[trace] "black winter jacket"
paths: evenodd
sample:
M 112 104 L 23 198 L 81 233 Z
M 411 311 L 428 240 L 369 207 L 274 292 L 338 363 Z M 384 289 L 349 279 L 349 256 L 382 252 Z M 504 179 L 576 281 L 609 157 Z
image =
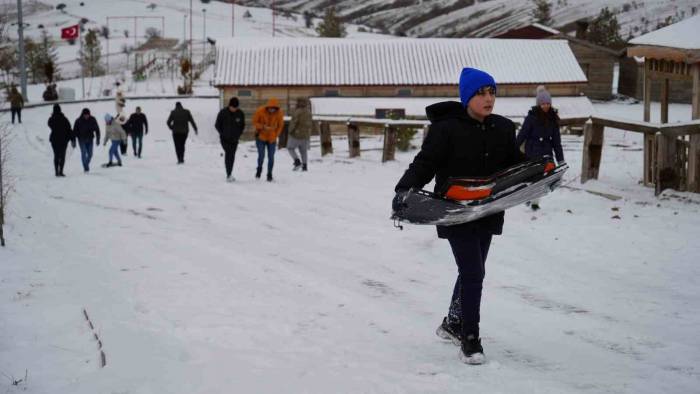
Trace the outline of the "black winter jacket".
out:
M 189 110 L 185 109 L 181 107 L 176 107 L 170 114 L 169 118 L 167 120 L 167 124 L 174 134 L 187 134 L 189 131 L 189 124 L 191 123 L 195 131 L 197 131 L 197 127 L 195 123 Z
M 75 141 L 75 137 L 72 130 L 70 123 L 63 113 L 53 113 L 48 121 L 48 125 L 51 131 L 49 138 L 50 142 L 55 144 L 62 143 L 66 143 L 70 141 Z
M 93 116 L 89 116 L 86 120 L 81 116 L 76 119 L 74 123 L 73 131 L 75 135 L 78 139 L 82 141 L 91 140 L 95 137 L 98 142 L 100 139 L 100 129 L 98 124 L 96 120 Z
M 395 187 L 396 191 L 423 187 L 435 176 L 435 191 L 439 192 L 444 188 L 449 177 L 474 177 L 487 176 L 525 160 L 515 143 L 515 126 L 513 122 L 504 117 L 492 114 L 485 118 L 483 123 L 471 118 L 461 103 L 449 101 L 433 104 L 425 109 L 431 124 L 420 151 Z M 505 214 L 501 212 L 465 224 L 450 226 L 437 226 L 438 236 L 443 239 L 477 231 L 493 234 L 501 234 Z
M 124 129 L 129 133 L 142 134 L 145 127 L 145 132 L 148 133 L 148 122 L 146 117 L 144 113 L 133 113 L 129 118 L 125 125 Z
M 216 118 L 215 127 L 219 133 L 222 140 L 226 142 L 237 142 L 244 130 L 245 126 L 245 118 L 244 113 L 240 110 L 232 112 L 227 107 L 222 109 L 221 109 Z
M 516 140 L 518 146 L 525 142 L 525 152 L 528 158 L 532 159 L 544 156 L 552 156 L 553 152 L 557 162 L 563 161 L 564 157 L 561 142 L 560 130 L 558 116 L 555 109 L 551 109 L 549 112 L 545 113 L 537 107 L 533 107 L 529 112 L 517 136 Z

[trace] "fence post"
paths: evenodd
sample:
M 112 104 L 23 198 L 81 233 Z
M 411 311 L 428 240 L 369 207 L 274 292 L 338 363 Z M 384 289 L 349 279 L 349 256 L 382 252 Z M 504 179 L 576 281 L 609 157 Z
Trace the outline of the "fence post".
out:
M 680 175 L 678 171 L 676 138 L 657 133 L 655 136 L 656 146 L 656 165 L 654 169 L 655 177 L 655 195 L 659 195 L 664 189 L 669 188 L 679 190 L 680 186 Z
M 604 126 L 600 125 L 596 125 L 588 121 L 584 126 L 584 141 L 581 176 L 581 183 L 585 183 L 588 179 L 598 179 L 604 136 Z
M 278 137 L 278 148 L 286 148 L 287 146 L 288 140 L 289 126 L 289 122 L 285 121 L 283 129 Z
M 351 158 L 360 156 L 360 136 L 359 127 L 356 125 L 348 122 L 347 127 L 348 136 L 349 152 L 349 157 Z
M 333 153 L 332 140 L 330 129 L 330 126 L 328 122 L 321 121 L 319 124 L 320 134 L 321 148 L 321 152 L 322 156 Z
M 397 131 L 396 127 L 391 125 L 387 124 L 384 130 L 384 142 L 383 149 L 382 162 L 390 161 L 395 159 L 395 152 L 397 140 Z

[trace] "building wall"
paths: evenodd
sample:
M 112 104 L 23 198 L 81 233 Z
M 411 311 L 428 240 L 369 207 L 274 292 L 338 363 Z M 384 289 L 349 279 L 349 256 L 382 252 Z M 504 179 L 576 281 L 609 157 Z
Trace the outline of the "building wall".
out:
M 458 97 L 458 85 L 450 86 L 343 86 L 339 87 L 307 86 L 279 87 L 242 87 L 230 86 L 220 87 L 220 107 L 223 108 L 232 96 L 237 96 L 240 102 L 240 106 L 249 121 L 258 107 L 265 104 L 269 98 L 274 97 L 278 99 L 285 114 L 289 114 L 295 107 L 297 98 L 323 97 L 332 97 L 336 94 L 341 97 Z M 522 97 L 535 96 L 536 85 L 501 85 L 498 89 L 498 95 L 504 97 Z M 584 85 L 565 84 L 547 85 L 548 90 L 555 96 L 579 96 L 583 91 Z M 246 132 L 253 132 L 252 122 L 247 121 Z M 410 95 L 406 96 L 407 90 L 410 90 Z
M 591 99 L 608 100 L 612 98 L 612 91 L 614 71 L 614 66 L 618 59 L 617 57 L 602 51 L 570 41 L 569 43 L 572 50 L 588 80 L 588 84 L 584 89 L 585 95 Z
M 635 98 L 639 100 L 643 100 L 643 85 L 644 81 L 643 68 L 643 63 L 639 64 L 632 58 L 623 58 L 620 63 L 620 77 L 618 89 L 619 93 Z M 676 103 L 686 103 L 688 104 L 692 102 L 692 81 L 675 80 L 671 80 L 669 86 L 669 101 Z M 660 101 L 661 81 L 654 81 L 652 84 L 652 101 Z

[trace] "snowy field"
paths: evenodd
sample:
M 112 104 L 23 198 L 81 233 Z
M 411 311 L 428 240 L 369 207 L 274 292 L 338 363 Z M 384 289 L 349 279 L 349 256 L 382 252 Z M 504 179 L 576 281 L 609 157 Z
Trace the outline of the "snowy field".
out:
M 613 130 L 606 133 L 600 180 L 579 185 L 582 137 L 564 136 L 565 154 L 572 169 L 566 176 L 569 185 L 543 200 L 543 209 L 534 215 L 524 205 L 507 211 L 504 235 L 495 238 L 489 256 L 482 317 L 482 336 L 488 363 L 477 367 L 460 364 L 456 347 L 433 334 L 448 306 L 456 269 L 447 241 L 437 239 L 434 228 L 407 225 L 399 232 L 388 219 L 393 186 L 417 151 L 397 154 L 397 161 L 381 164 L 380 137 L 362 138 L 362 159 L 347 159 L 347 141 L 338 136 L 334 141 L 335 154 L 321 158 L 317 138 L 313 138 L 309 173 L 293 173 L 287 151 L 278 152 L 274 183 L 254 180 L 255 146 L 245 142 L 238 148 L 234 184 L 224 183 L 223 159 L 213 126 L 218 99 L 181 100 L 192 111 L 201 133 L 188 141 L 185 166 L 178 166 L 165 120 L 175 100 L 128 102 L 127 111 L 141 104 L 151 123 L 141 161 L 128 154 L 122 168 L 98 168 L 108 158 L 105 147 L 96 150 L 91 174 L 82 174 L 78 151 L 69 149 L 65 179 L 54 178 L 46 123 L 51 107 L 24 110 L 25 124 L 13 128 L 10 164 L 15 186 L 6 229 L 8 244 L 0 253 L 0 393 L 359 393 L 692 393 L 700 388 L 700 268 L 697 263 L 700 210 L 699 195 L 672 192 L 655 199 L 652 190 L 641 185 L 641 136 Z M 594 104 L 597 112 L 641 119 L 641 105 Z M 100 368 L 97 343 L 82 311 L 87 310 L 106 355 L 106 368 Z M 689 105 L 672 106 L 672 120 L 689 120 Z M 114 109 L 112 101 L 91 105 L 100 122 L 103 113 Z M 72 122 L 82 105 L 65 105 L 64 111 Z M 615 201 L 579 189 L 597 190 L 622 197 Z

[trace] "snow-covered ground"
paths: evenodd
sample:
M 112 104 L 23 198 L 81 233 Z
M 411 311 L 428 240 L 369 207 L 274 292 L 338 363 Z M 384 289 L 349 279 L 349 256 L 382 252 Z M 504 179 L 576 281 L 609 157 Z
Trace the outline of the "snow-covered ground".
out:
M 333 155 L 321 158 L 317 138 L 313 139 L 309 173 L 293 173 L 287 151 L 278 152 L 274 183 L 254 180 L 255 154 L 251 142 L 239 146 L 233 184 L 224 183 L 223 157 L 213 128 L 217 99 L 185 99 L 201 131 L 188 142 L 185 166 L 177 166 L 170 136 L 163 124 L 175 100 L 129 100 L 127 110 L 141 104 L 151 124 L 141 161 L 127 155 L 122 168 L 103 169 L 96 166 L 108 159 L 105 148 L 96 149 L 92 173 L 82 174 L 78 152 L 69 149 L 65 179 L 54 178 L 46 122 L 51 107 L 24 110 L 25 124 L 12 128 L 10 168 L 15 180 L 7 227 L 8 247 L 0 249 L 0 389 L 8 393 L 229 393 L 233 392 L 530 393 L 691 393 L 700 385 L 700 338 L 700 268 L 697 263 L 700 196 L 674 192 L 655 198 L 652 190 L 638 185 L 641 174 L 641 137 L 631 133 L 607 130 L 600 181 L 578 184 L 582 137 L 564 136 L 565 155 L 572 168 L 566 177 L 570 184 L 542 201 L 543 209 L 534 215 L 524 206 L 508 210 L 504 235 L 495 238 L 489 257 L 482 317 L 482 333 L 488 364 L 476 367 L 460 364 L 456 348 L 433 334 L 447 308 L 456 270 L 447 242 L 437 239 L 433 227 L 409 226 L 398 232 L 388 219 L 393 186 L 416 152 L 398 153 L 396 162 L 380 163 L 381 138 L 362 138 L 362 159 L 347 159 L 347 141 L 336 136 Z M 640 119 L 641 105 L 595 104 L 596 111 Z M 105 350 L 107 367 L 99 368 L 98 346 L 82 313 L 85 307 Z M 672 120 L 689 120 L 689 106 L 672 106 Z M 112 101 L 90 105 L 97 116 L 113 109 Z M 583 188 L 621 196 L 617 202 L 577 189 Z M 82 105 L 66 105 L 63 109 L 72 121 Z

